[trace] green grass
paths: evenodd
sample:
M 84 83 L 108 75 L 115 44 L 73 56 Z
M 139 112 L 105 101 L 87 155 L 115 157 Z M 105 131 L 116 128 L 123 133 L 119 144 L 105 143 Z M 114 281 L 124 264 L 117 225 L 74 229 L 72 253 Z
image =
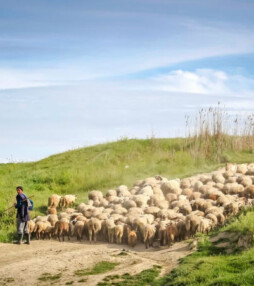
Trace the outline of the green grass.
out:
M 84 276 L 100 274 L 113 270 L 119 263 L 108 262 L 106 261 L 102 261 L 98 263 L 91 269 L 84 269 L 76 270 L 74 273 L 75 275 L 80 276 Z
M 136 180 L 159 174 L 168 178 L 173 178 L 177 177 L 181 178 L 202 172 L 209 172 L 219 167 L 221 162 L 229 161 L 234 162 L 248 162 L 253 161 L 253 155 L 251 151 L 232 152 L 227 150 L 221 155 L 220 161 L 202 156 L 193 156 L 190 149 L 190 145 L 187 140 L 182 138 L 162 139 L 152 139 L 139 140 L 133 139 L 129 140 L 125 139 L 119 141 L 70 151 L 52 156 L 37 162 L 27 163 L 20 163 L 0 164 L 0 242 L 7 242 L 14 239 L 15 231 L 15 210 L 13 209 L 4 214 L 3 211 L 15 202 L 16 191 L 15 189 L 17 185 L 23 185 L 25 194 L 29 196 L 34 195 L 33 199 L 35 208 L 31 215 L 33 217 L 46 213 L 47 200 L 50 195 L 55 193 L 60 194 L 78 194 L 77 204 L 86 201 L 88 192 L 94 189 L 105 191 L 123 184 L 131 187 Z
M 254 247 L 244 251 L 229 255 L 225 255 L 221 252 L 215 249 L 214 245 L 210 241 L 207 236 L 203 236 L 203 240 L 199 244 L 198 251 L 182 259 L 180 265 L 167 276 L 152 283 L 153 286 L 194 286 L 198 285 L 207 286 L 236 286 L 243 285 L 241 286 L 254 285 L 254 273 L 253 269 L 254 265 Z M 239 217 L 234 219 L 221 229 L 212 235 L 214 235 L 225 231 L 247 233 L 251 232 L 253 235 L 254 213 L 253 209 L 246 213 L 242 213 Z
M 38 278 L 38 280 L 43 281 L 55 281 L 60 279 L 62 275 L 61 273 L 53 274 L 55 275 L 48 273 L 44 273 L 41 275 L 42 276 Z
M 140 286 L 151 285 L 151 284 L 158 276 L 160 272 L 161 266 L 155 265 L 154 264 L 153 268 L 144 270 L 141 272 L 135 275 L 131 275 L 128 273 L 126 273 L 122 275 L 110 275 L 105 277 L 102 281 L 97 284 L 99 286 L 107 286 L 111 285 L 120 286 L 131 286 L 135 285 L 136 286 Z

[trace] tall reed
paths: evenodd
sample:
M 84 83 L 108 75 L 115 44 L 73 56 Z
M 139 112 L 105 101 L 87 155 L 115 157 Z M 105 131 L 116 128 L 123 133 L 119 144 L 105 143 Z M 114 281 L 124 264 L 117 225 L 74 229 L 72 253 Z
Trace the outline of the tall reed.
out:
M 238 115 L 230 115 L 226 108 L 221 106 L 219 101 L 217 107 L 202 108 L 194 118 L 194 120 L 189 116 L 185 116 L 186 132 L 186 141 L 190 149 L 192 155 L 196 160 L 201 156 L 221 162 L 226 160 L 224 153 L 226 151 L 243 151 L 254 152 L 254 113 L 243 116 Z

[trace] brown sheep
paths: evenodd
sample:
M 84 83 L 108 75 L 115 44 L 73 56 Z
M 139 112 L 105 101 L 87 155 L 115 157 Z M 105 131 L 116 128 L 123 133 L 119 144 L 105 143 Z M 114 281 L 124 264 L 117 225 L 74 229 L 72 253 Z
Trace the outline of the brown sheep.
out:
M 70 240 L 70 227 L 68 222 L 66 221 L 57 221 L 55 225 L 55 230 L 54 235 L 57 235 L 58 236 L 58 240 L 61 241 L 60 238 L 61 235 L 62 237 L 63 242 L 64 240 L 64 236 L 66 235 L 68 236 L 68 240 Z
M 51 214 L 56 215 L 57 213 L 56 207 L 48 207 L 48 214 Z
M 178 233 L 177 227 L 175 223 L 174 222 L 170 222 L 167 227 L 166 229 L 166 233 L 168 245 L 168 247 L 174 242 L 176 237 L 177 237 Z
M 137 243 L 137 235 L 135 231 L 133 230 L 129 232 L 128 235 L 128 245 L 132 247 L 134 247 Z

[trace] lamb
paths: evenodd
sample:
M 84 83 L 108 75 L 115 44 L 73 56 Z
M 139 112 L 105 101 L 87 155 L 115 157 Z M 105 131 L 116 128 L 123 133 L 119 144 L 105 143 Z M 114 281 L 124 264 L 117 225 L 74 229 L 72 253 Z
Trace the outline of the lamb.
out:
M 154 225 L 149 224 L 145 226 L 144 231 L 144 241 L 146 248 L 151 247 L 149 246 L 153 246 L 153 242 L 156 230 L 155 225 Z
M 62 237 L 62 241 L 64 241 L 64 236 L 66 235 L 68 236 L 68 240 L 70 240 L 70 227 L 68 222 L 64 221 L 57 221 L 55 225 L 55 230 L 54 235 L 57 235 L 58 236 L 58 240 L 61 241 L 60 238 L 61 235 Z
M 98 241 L 97 240 L 97 235 L 98 233 L 101 229 L 101 221 L 99 219 L 95 218 L 92 218 L 88 220 L 87 223 L 89 238 L 89 242 L 91 243 L 93 237 L 94 242 Z
M 53 207 L 57 208 L 60 202 L 61 198 L 62 197 L 56 194 L 54 194 L 52 195 L 48 198 L 48 207 Z

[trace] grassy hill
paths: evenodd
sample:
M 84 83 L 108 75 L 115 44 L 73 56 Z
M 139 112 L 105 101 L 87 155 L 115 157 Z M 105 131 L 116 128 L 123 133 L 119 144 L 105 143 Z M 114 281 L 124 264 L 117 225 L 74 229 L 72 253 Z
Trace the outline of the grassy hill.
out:
M 1 217 L 0 226 L 0 241 L 9 241 L 15 229 L 15 221 L 14 210 L 4 214 L 2 211 L 12 205 L 15 201 L 16 191 L 15 189 L 17 185 L 22 185 L 26 194 L 30 196 L 34 195 L 33 200 L 36 206 L 31 216 L 36 216 L 46 212 L 47 200 L 50 195 L 55 193 L 62 194 L 78 194 L 78 199 L 77 203 L 86 201 L 88 192 L 94 189 L 105 191 L 118 186 L 124 184 L 130 187 L 136 180 L 159 174 L 168 178 L 183 177 L 202 172 L 209 172 L 215 169 L 226 161 L 245 162 L 254 161 L 252 152 L 247 150 L 239 151 L 226 150 L 220 154 L 219 160 L 215 149 L 215 156 L 206 156 L 206 154 L 194 152 L 190 141 L 182 138 L 166 139 L 158 139 L 153 138 L 144 140 L 126 139 L 111 143 L 82 148 L 51 156 L 38 162 L 26 163 L 22 163 L 0 164 L 0 213 Z

